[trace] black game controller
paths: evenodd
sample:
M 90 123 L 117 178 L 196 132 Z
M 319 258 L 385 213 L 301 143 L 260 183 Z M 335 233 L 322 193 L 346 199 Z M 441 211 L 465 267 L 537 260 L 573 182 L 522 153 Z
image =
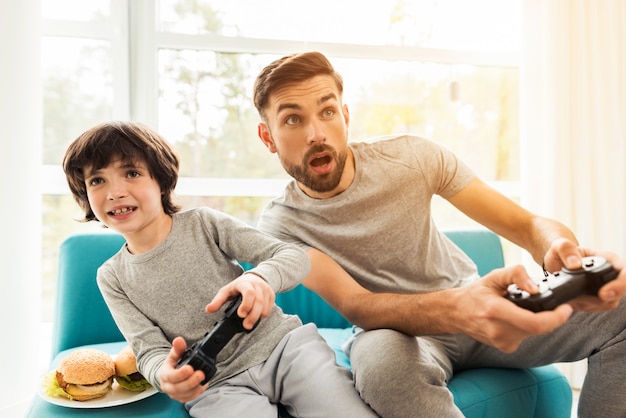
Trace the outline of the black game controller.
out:
M 530 294 L 514 285 L 509 285 L 507 298 L 521 307 L 536 312 L 550 310 L 578 296 L 586 294 L 595 296 L 603 285 L 617 277 L 618 273 L 603 257 L 595 256 L 582 258 L 582 268 L 575 270 L 564 269 L 551 275 L 547 274 L 541 282 L 537 283 L 539 287 L 539 292 L 535 294 Z
M 194 370 L 200 370 L 204 372 L 205 377 L 201 384 L 204 385 L 214 376 L 217 370 L 216 365 L 216 359 L 217 355 L 231 339 L 236 334 L 242 332 L 250 332 L 255 328 L 258 323 L 250 330 L 245 329 L 243 325 L 243 318 L 238 317 L 237 312 L 242 300 L 240 294 L 235 301 L 226 309 L 224 318 L 216 323 L 211 331 L 206 333 L 204 337 L 188 348 L 179 360 L 177 364 L 177 369 L 188 364 L 192 366 Z

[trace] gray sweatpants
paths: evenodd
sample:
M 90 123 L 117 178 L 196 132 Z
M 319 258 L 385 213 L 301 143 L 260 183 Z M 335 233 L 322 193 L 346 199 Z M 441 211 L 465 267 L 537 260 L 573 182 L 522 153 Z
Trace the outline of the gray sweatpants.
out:
M 349 351 L 356 386 L 364 400 L 381 416 L 388 418 L 413 417 L 418 410 L 420 417 L 462 417 L 460 410 L 455 406 L 452 395 L 447 389 L 446 383 L 455 372 L 478 367 L 533 367 L 559 362 L 569 362 L 588 358 L 588 370 L 579 400 L 579 417 L 626 417 L 626 399 L 624 395 L 626 374 L 626 301 L 617 308 L 609 312 L 597 313 L 575 312 L 568 322 L 550 334 L 531 337 L 524 341 L 515 353 L 507 354 L 462 335 L 447 335 L 415 338 L 392 330 L 358 331 Z
M 242 417 L 261 418 L 278 416 L 278 403 L 282 404 L 293 417 L 359 417 L 368 418 L 377 416 L 361 399 L 354 386 L 351 371 L 336 364 L 335 354 L 318 332 L 314 324 L 307 324 L 292 331 L 284 337 L 266 361 L 224 381 L 215 385 L 210 385 L 201 396 L 185 405 L 192 417 Z

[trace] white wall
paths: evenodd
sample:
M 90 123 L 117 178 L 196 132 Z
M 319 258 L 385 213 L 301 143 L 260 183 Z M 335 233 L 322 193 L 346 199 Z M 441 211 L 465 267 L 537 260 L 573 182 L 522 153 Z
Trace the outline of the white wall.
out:
M 2 247 L 0 251 L 0 327 L 2 334 L 0 353 L 2 368 L 0 383 L 0 417 L 21 417 L 26 406 L 30 401 L 38 384 L 37 367 L 40 291 L 41 229 L 41 197 L 39 191 L 40 178 L 42 122 L 40 76 L 40 0 L 0 0 L 0 55 L 2 62 L 0 69 L 0 139 L 2 146 L 0 173 L 1 184 L 0 227 L 2 234 Z

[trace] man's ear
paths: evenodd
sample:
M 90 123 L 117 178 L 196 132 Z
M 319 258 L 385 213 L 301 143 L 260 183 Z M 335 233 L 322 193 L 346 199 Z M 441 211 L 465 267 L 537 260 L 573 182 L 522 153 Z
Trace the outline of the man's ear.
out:
M 276 153 L 277 150 L 268 127 L 267 127 L 266 123 L 262 122 L 258 124 L 258 135 L 261 140 L 271 153 Z
M 349 110 L 347 104 L 344 104 L 342 107 L 342 112 L 344 119 L 344 120 L 346 127 L 349 127 L 349 123 L 350 119 Z

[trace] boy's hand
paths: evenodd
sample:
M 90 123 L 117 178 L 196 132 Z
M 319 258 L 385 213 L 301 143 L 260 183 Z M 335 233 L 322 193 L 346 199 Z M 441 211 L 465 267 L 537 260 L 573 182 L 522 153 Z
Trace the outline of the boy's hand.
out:
M 201 385 L 200 384 L 204 378 L 204 373 L 201 371 L 195 371 L 190 365 L 186 365 L 177 370 L 176 367 L 178 361 L 187 349 L 185 340 L 181 337 L 176 337 L 172 343 L 172 348 L 166 360 L 163 364 L 160 371 L 159 376 L 161 384 L 161 390 L 173 399 L 182 402 L 187 402 L 193 400 L 205 391 L 209 384 Z
M 275 299 L 275 293 L 267 282 L 260 277 L 252 273 L 245 273 L 240 276 L 225 286 L 221 288 L 210 303 L 206 306 L 205 310 L 210 313 L 217 312 L 224 303 L 241 293 L 242 301 L 237 313 L 240 318 L 245 318 L 243 324 L 246 329 L 251 330 L 260 318 L 266 318 L 270 313 L 273 307 Z

